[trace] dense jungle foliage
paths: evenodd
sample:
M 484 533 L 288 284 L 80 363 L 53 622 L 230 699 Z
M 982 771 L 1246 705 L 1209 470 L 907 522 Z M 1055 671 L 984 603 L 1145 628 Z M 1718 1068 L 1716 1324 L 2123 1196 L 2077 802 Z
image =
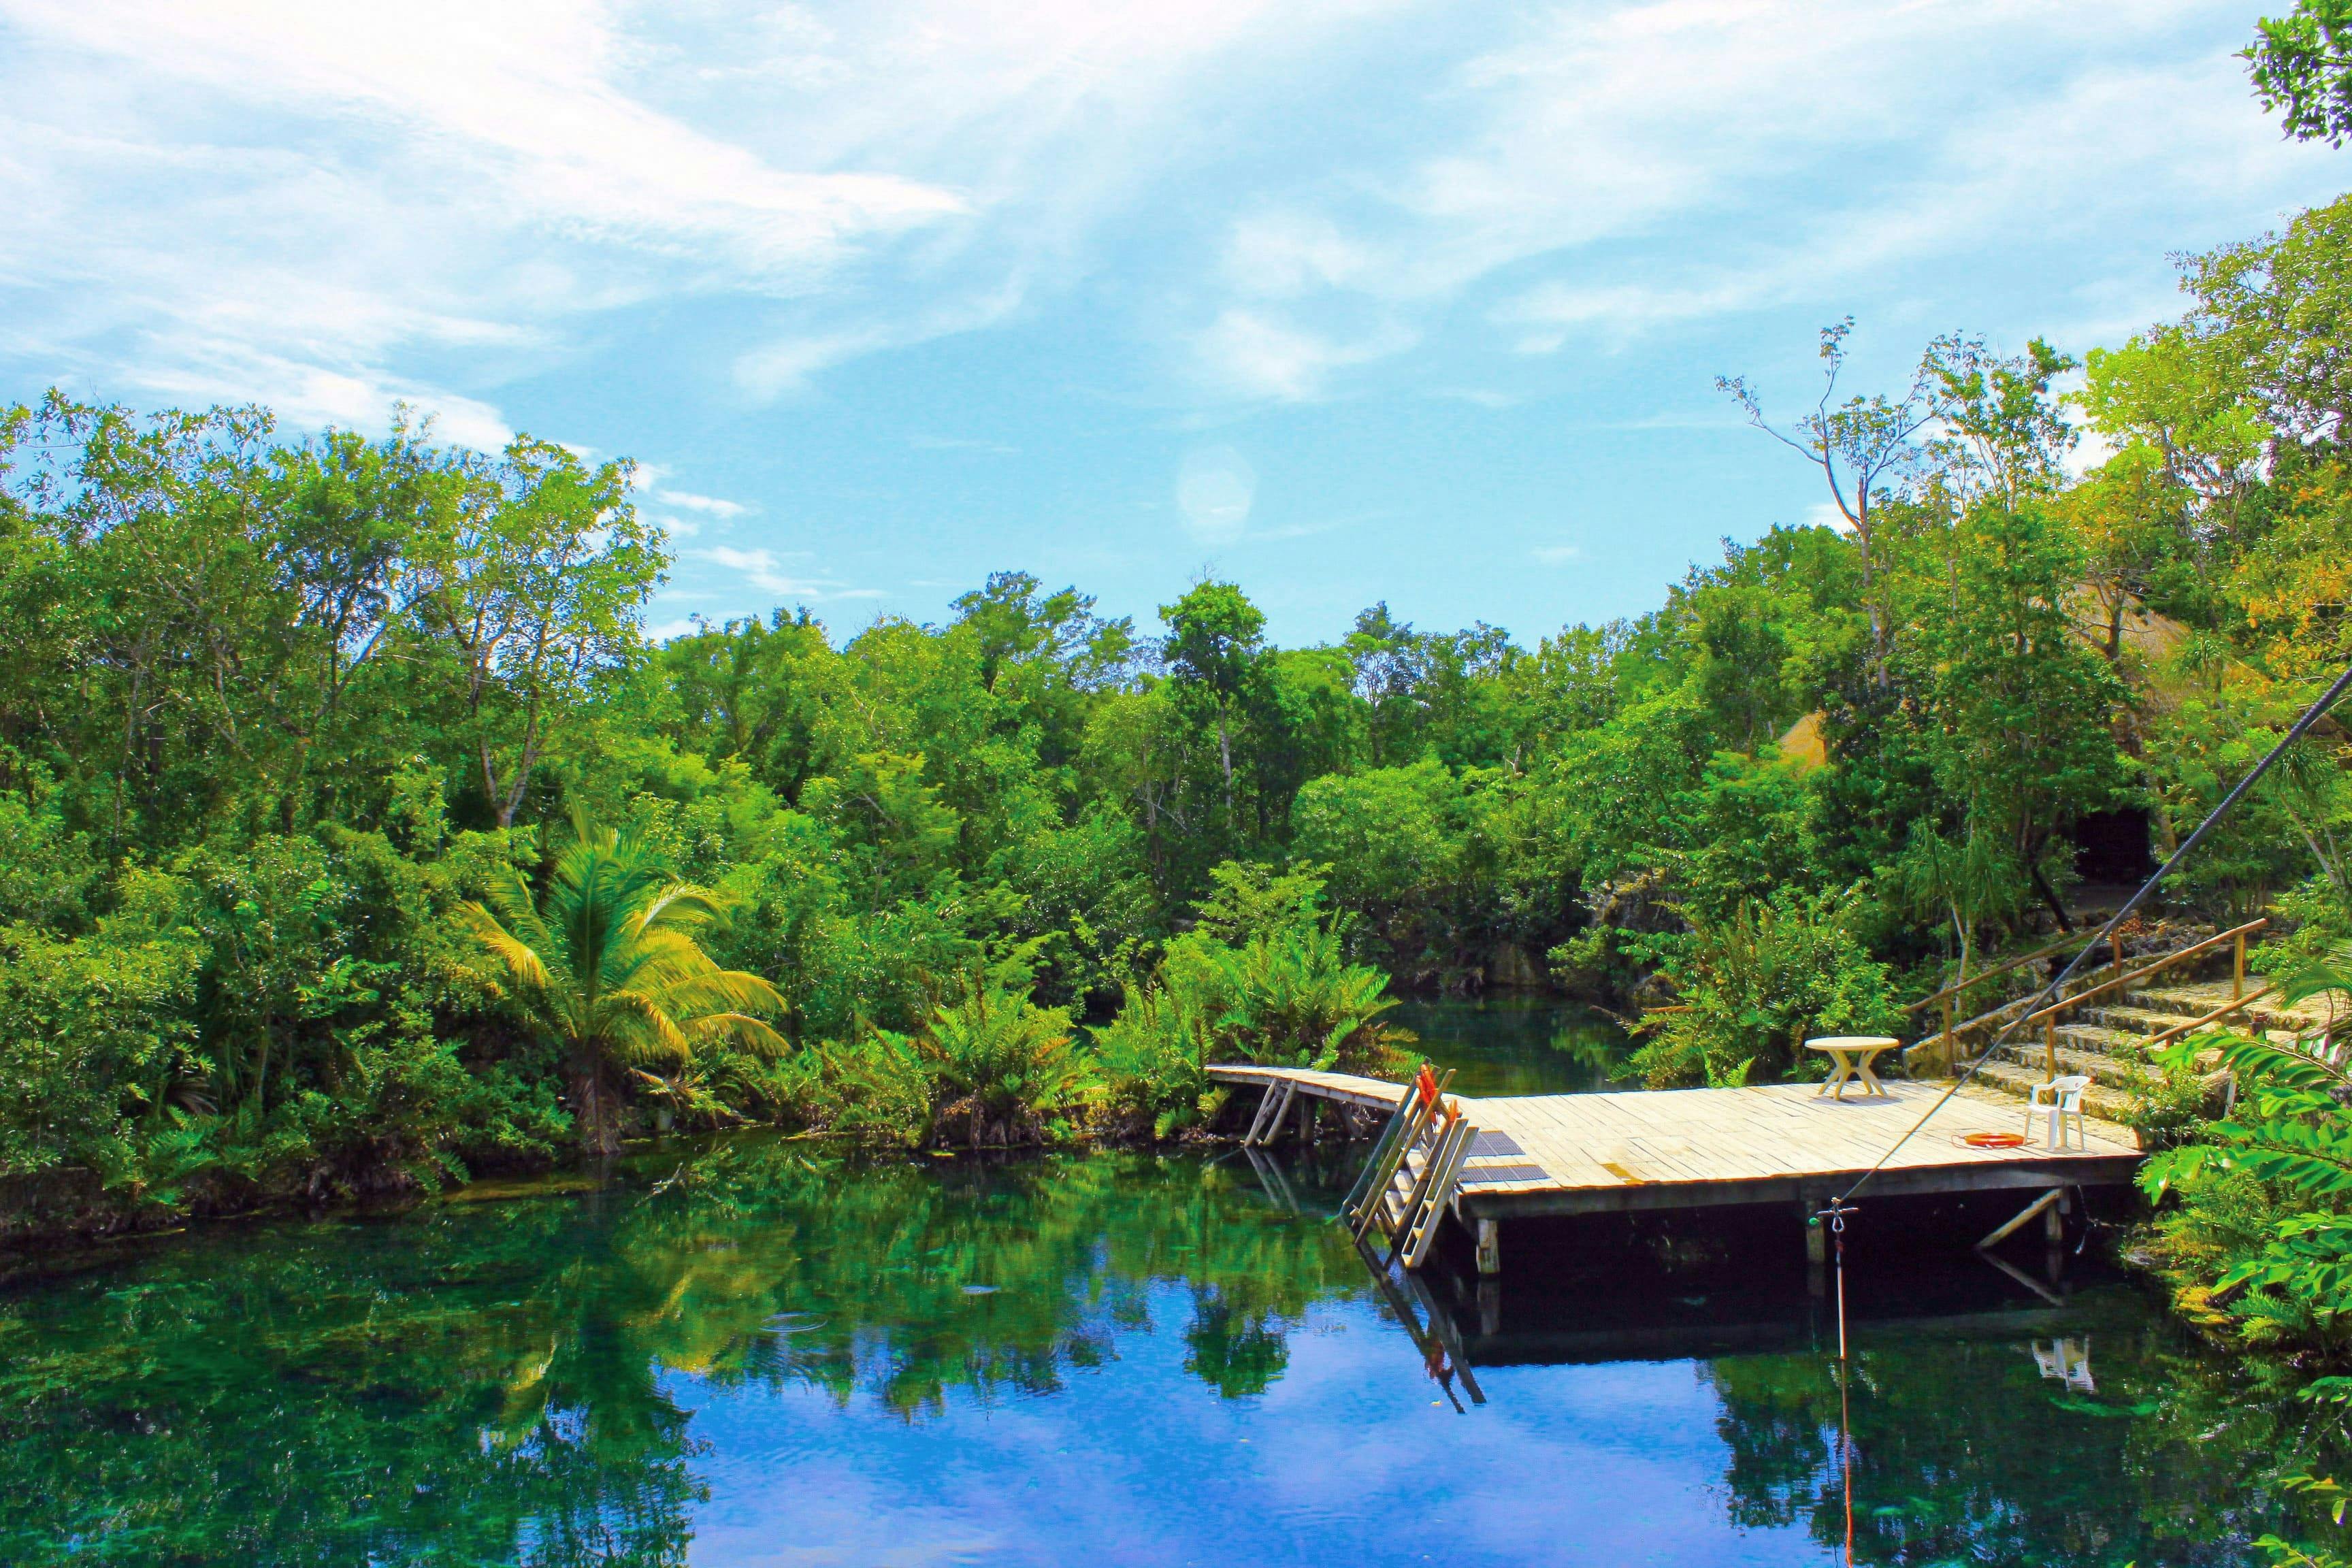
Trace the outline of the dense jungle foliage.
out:
M 1655 1085 L 1801 1073 L 1803 1035 L 1891 1028 L 1898 1003 L 1984 947 L 2066 922 L 2081 824 L 2141 811 L 2159 851 L 2199 817 L 2342 661 L 2352 489 L 2341 433 L 2352 354 L 2336 299 L 2352 240 L 2351 198 L 2186 263 L 2184 317 L 2076 362 L 2040 341 L 2008 358 L 1967 337 L 1938 338 L 1895 395 L 1848 392 L 1843 325 L 1823 332 L 1819 405 L 1787 423 L 1736 379 L 1730 397 L 1823 475 L 1848 526 L 1773 529 L 1689 574 L 1650 615 L 1519 642 L 1496 626 L 1427 633 L 1373 605 L 1333 645 L 1276 647 L 1240 584 L 1201 581 L 1143 627 L 1015 571 L 992 576 L 933 626 L 885 617 L 847 636 L 795 609 L 651 641 L 642 622 L 667 544 L 631 505 L 632 469 L 526 437 L 492 455 L 436 444 L 426 427 L 289 437 L 255 408 L 139 416 L 52 396 L 0 424 L 0 1170 L 19 1227 L 378 1190 L 615 1143 L 632 1127 L 756 1122 L 890 1141 L 972 1145 L 1180 1133 L 1219 1110 L 1207 1059 L 1375 1063 L 1399 1044 L 1384 1016 L 1400 990 L 1539 982 L 1652 1013 L 1637 1067 Z M 2219 915 L 2279 904 L 2307 959 L 2347 933 L 2340 732 L 2242 812 L 2171 890 L 2182 908 Z

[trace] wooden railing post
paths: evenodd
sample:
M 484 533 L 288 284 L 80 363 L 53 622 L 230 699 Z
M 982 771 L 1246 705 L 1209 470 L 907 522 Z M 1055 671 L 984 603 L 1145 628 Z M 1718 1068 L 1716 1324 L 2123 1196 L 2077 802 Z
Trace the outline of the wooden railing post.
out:
M 2242 931 L 2235 937 L 2233 957 L 2233 977 L 2232 1000 L 2242 1000 L 2243 996 L 2246 959 L 2246 935 Z
M 1957 1054 L 1953 1036 L 1954 1016 L 1953 997 L 1948 994 L 1944 1000 L 1942 1011 L 1942 1030 L 1939 1047 L 1944 1071 L 1948 1074 L 1955 1069 Z

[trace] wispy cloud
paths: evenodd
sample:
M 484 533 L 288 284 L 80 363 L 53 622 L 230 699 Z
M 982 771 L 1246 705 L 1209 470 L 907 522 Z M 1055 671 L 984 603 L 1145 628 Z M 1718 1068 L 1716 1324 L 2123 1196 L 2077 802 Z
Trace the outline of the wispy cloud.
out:
M 1298 401 L 1320 395 L 1332 371 L 1383 356 L 1405 345 L 1410 338 L 1393 330 L 1354 342 L 1341 342 L 1297 326 L 1277 315 L 1263 311 L 1234 309 L 1225 311 L 1196 342 L 1194 352 L 1202 374 L 1211 384 L 1244 397 Z
M 1580 340 L 1619 348 L 1645 334 L 1800 302 L 1837 300 L 1902 266 L 2161 220 L 2176 225 L 2184 203 L 2243 209 L 2252 192 L 2307 190 L 2315 154 L 2278 145 L 2231 63 L 2164 49 L 2167 33 L 2204 20 L 2211 7 L 2189 0 L 2049 6 L 2022 0 L 1889 5 L 1879 0 L 1655 0 L 1644 5 L 1549 5 L 1519 13 L 1508 37 L 1443 70 L 1421 155 L 1399 165 L 1365 165 L 1283 202 L 1259 204 L 1229 226 L 1218 271 L 1229 292 L 1194 335 L 1199 351 L 1240 392 L 1294 398 L 1329 391 L 1339 372 L 1415 347 L 1457 300 L 1488 291 L 1486 316 L 1520 353 L 1550 353 Z M 1385 331 L 1342 339 L 1307 327 L 1351 298 L 1381 313 Z M 2142 277 L 2160 290 L 2164 268 L 2152 248 Z
M 772 595 L 782 600 L 810 601 L 868 599 L 887 596 L 882 590 L 851 586 L 832 576 L 802 574 L 804 570 L 787 563 L 809 559 L 800 552 L 779 552 L 765 548 L 745 549 L 717 545 L 686 551 L 688 558 L 720 567 L 764 593 Z
M 747 503 L 675 489 L 665 487 L 652 492 L 652 499 L 666 506 L 683 509 L 724 520 L 747 515 L 757 509 Z

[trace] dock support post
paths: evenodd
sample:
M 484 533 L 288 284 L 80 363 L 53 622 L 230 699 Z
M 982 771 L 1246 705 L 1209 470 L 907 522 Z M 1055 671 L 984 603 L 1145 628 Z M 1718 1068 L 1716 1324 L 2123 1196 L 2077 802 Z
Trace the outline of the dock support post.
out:
M 1476 1269 L 1481 1276 L 1497 1276 L 1501 1270 L 1499 1235 L 1499 1222 L 1492 1218 L 1481 1217 L 1476 1221 Z
M 1818 1212 L 1826 1205 L 1827 1193 L 1807 1187 L 1800 1193 L 1799 1216 L 1804 1229 L 1806 1257 L 1809 1264 L 1819 1265 L 1826 1263 L 1828 1256 L 1828 1233 L 1818 1220 Z
M 2061 1188 L 2057 1202 L 2044 1210 L 2044 1227 L 2046 1240 L 2053 1246 L 2062 1245 L 2064 1239 L 2064 1216 L 2071 1209 L 2071 1195 Z
M 2054 1205 L 2065 1195 L 2063 1187 L 2053 1187 L 2043 1194 L 2016 1215 L 1976 1244 L 1979 1249 L 1990 1249 L 2023 1226 L 2037 1215 L 2053 1210 L 2053 1222 L 2055 1222 Z

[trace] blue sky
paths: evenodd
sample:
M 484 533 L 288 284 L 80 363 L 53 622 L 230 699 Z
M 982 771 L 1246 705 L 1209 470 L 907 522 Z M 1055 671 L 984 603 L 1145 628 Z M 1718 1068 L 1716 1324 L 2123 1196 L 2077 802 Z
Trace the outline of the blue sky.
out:
M 493 445 L 516 429 L 639 460 L 679 555 L 656 624 L 805 602 L 842 632 L 886 613 L 929 620 L 992 568 L 1023 567 L 1143 621 L 1206 570 L 1242 582 L 1286 642 L 1336 637 L 1375 598 L 1424 627 L 1495 621 L 1528 641 L 1566 622 L 1639 612 L 1720 539 L 1815 516 L 1821 499 L 1800 463 L 1734 418 L 1711 378 L 1746 372 L 1782 407 L 1809 394 L 1818 326 L 1857 317 L 1857 385 L 1895 381 L 1933 333 L 1968 328 L 2011 348 L 2039 332 L 2078 353 L 2179 310 L 2168 253 L 2253 235 L 2352 183 L 2352 155 L 2285 144 L 2251 100 L 2236 59 L 2258 7 L 2147 0 L 1448 5 L 1253 0 L 632 5 L 0 0 L 0 396 L 67 391 L 139 405 L 266 401 L 295 426 L 383 427 L 396 400 L 436 412 L 445 437 Z

